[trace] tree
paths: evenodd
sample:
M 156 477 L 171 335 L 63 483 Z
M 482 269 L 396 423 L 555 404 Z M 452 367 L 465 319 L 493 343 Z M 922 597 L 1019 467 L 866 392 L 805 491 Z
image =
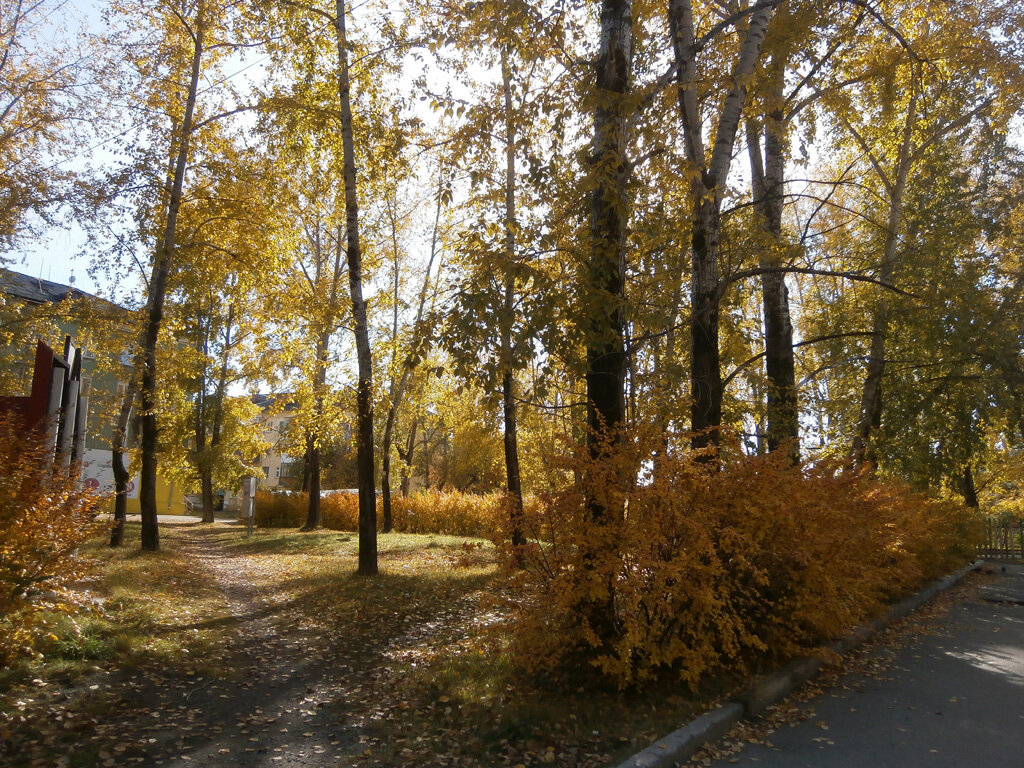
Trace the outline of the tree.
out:
M 748 88 L 747 84 L 755 70 L 772 13 L 781 0 L 762 0 L 723 21 L 698 39 L 691 0 L 670 0 L 668 13 L 686 158 L 693 167 L 693 214 L 691 228 L 691 382 L 693 446 L 701 448 L 717 441 L 715 431 L 722 422 L 722 383 L 719 356 L 719 304 L 722 288 L 719 272 L 719 245 L 721 225 L 721 207 Z M 714 140 L 704 144 L 699 87 L 701 64 L 699 57 L 716 36 L 733 24 L 742 31 L 740 44 L 733 61 L 728 85 L 716 110 Z
M 523 492 L 518 423 L 521 403 L 530 397 L 517 378 L 536 356 L 535 346 L 555 316 L 547 254 L 555 206 L 542 194 L 547 175 L 558 154 L 558 138 L 553 136 L 564 106 L 550 93 L 565 71 L 557 63 L 559 42 L 564 30 L 560 9 L 552 5 L 508 2 L 452 7 L 442 20 L 444 37 L 460 42 L 460 52 L 444 65 L 473 92 L 470 98 L 445 94 L 437 100 L 458 123 L 445 143 L 454 165 L 470 177 L 464 208 L 467 214 L 455 246 L 461 277 L 455 304 L 449 314 L 446 346 L 460 376 L 489 393 L 495 408 L 500 408 L 511 539 L 517 548 L 526 543 L 522 528 Z M 491 78 L 480 77 L 480 69 L 490 70 Z
M 165 296 L 175 254 L 177 234 L 177 221 L 183 196 L 185 175 L 193 133 L 195 110 L 208 20 L 205 16 L 206 4 L 200 0 L 193 8 L 181 8 L 182 14 L 174 13 L 173 17 L 181 24 L 181 31 L 191 40 L 192 53 L 188 76 L 188 83 L 180 127 L 170 142 L 172 156 L 163 226 L 152 265 L 148 288 L 146 313 L 148 317 L 143 344 L 143 366 L 140 391 L 142 414 L 140 497 L 142 528 L 142 549 L 154 551 L 159 547 L 156 504 L 157 444 L 157 345 L 163 318 Z
M 860 84 L 857 88 L 836 92 L 830 105 L 838 127 L 860 152 L 885 208 L 871 211 L 864 217 L 877 251 L 872 275 L 882 287 L 871 299 L 871 333 L 856 429 L 852 437 L 851 452 L 856 461 L 875 461 L 871 437 L 881 424 L 888 338 L 894 309 L 892 287 L 898 281 L 913 235 L 906 230 L 906 197 L 921 165 L 946 139 L 961 134 L 982 119 L 1005 120 L 1007 101 L 993 97 L 993 78 L 1014 77 L 1012 64 L 1009 68 L 998 38 L 999 4 L 982 4 L 968 14 L 974 21 L 966 27 L 959 11 L 947 16 L 947 7 L 927 2 L 928 13 L 922 16 L 919 5 L 911 3 L 893 8 L 893 16 L 885 26 L 865 27 L 860 45 L 875 52 L 871 60 L 854 59 L 847 64 Z M 961 40 L 970 33 L 973 45 L 964 48 Z
M 65 42 L 47 38 L 47 19 L 56 8 L 56 3 L 15 0 L 0 7 L 0 168 L 0 250 L 10 250 L 27 236 L 53 224 L 55 208 L 67 199 L 75 175 L 58 167 L 78 150 L 71 130 L 89 105 L 79 97 L 84 96 L 86 53 L 69 48 Z
M 620 439 L 619 433 L 624 420 L 625 359 L 624 336 L 624 298 L 627 224 L 629 216 L 627 189 L 628 177 L 629 116 L 627 97 L 631 91 L 633 42 L 632 3 L 627 0 L 604 0 L 601 12 L 601 41 L 596 64 L 592 174 L 595 178 L 590 206 L 590 250 L 583 315 L 586 321 L 587 357 L 586 387 L 588 407 L 587 423 L 591 456 L 597 458 Z M 590 513 L 598 521 L 612 511 L 594 506 Z
M 186 174 L 193 157 L 198 133 L 211 122 L 197 117 L 200 78 L 224 52 L 226 9 L 208 0 L 141 0 L 137 3 L 112 3 L 108 14 L 122 25 L 112 39 L 117 50 L 113 55 L 123 57 L 127 66 L 120 70 L 121 79 L 112 78 L 104 84 L 113 101 L 120 95 L 145 118 L 136 128 L 135 163 L 127 169 L 113 174 L 120 181 L 118 188 L 136 196 L 136 212 L 143 241 L 152 248 L 146 295 L 146 323 L 142 335 L 139 392 L 141 415 L 141 451 L 140 500 L 142 515 L 142 549 L 151 551 L 159 548 L 156 503 L 156 480 L 158 457 L 158 349 L 168 285 L 172 273 L 182 267 L 179 245 L 179 217 L 186 194 Z
M 631 0 L 603 0 L 601 10 L 601 36 L 595 72 L 592 168 L 593 179 L 590 206 L 590 240 L 583 295 L 585 305 L 581 308 L 586 342 L 587 443 L 591 460 L 609 460 L 622 437 L 626 364 L 624 340 L 624 300 L 627 226 L 629 218 L 628 193 L 629 101 L 632 79 L 633 37 L 633 12 Z M 610 638 L 615 631 L 614 595 L 610 589 L 605 597 L 594 600 L 583 610 L 592 629 L 600 639 Z M 587 503 L 587 525 L 599 526 L 611 524 L 621 513 L 592 493 Z
M 338 92 L 341 117 L 345 197 L 346 253 L 358 367 L 357 407 L 358 423 L 357 453 L 359 501 L 359 559 L 358 572 L 363 575 L 377 574 L 376 503 L 374 473 L 374 456 L 372 360 L 368 331 L 366 304 L 363 297 L 363 266 L 359 233 L 359 220 L 356 165 L 353 133 L 347 39 L 344 0 L 337 0 L 334 20 L 338 60 Z
M 391 345 L 392 350 L 388 380 L 388 408 L 381 443 L 382 532 L 389 532 L 392 527 L 391 484 L 391 450 L 398 414 L 414 371 L 424 357 L 429 354 L 434 339 L 428 330 L 434 322 L 432 305 L 428 311 L 428 298 L 436 295 L 436 290 L 431 293 L 432 275 L 435 261 L 439 255 L 440 218 L 444 205 L 450 201 L 449 182 L 441 165 L 438 169 L 438 181 L 435 199 L 435 214 L 430 240 L 429 253 L 416 303 L 416 311 L 410 331 L 410 337 L 404 350 L 399 338 L 399 320 L 401 300 L 400 264 L 401 260 L 398 233 L 397 200 L 388 201 L 387 208 L 391 226 L 393 261 L 393 279 Z M 405 461 L 406 471 L 410 463 L 411 446 L 406 451 Z M 415 443 L 415 418 L 408 442 Z M 402 485 L 407 489 L 408 475 L 407 470 Z

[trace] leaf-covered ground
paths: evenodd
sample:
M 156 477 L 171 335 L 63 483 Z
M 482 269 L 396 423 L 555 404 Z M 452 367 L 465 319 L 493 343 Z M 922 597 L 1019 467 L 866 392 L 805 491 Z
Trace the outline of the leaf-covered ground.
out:
M 259 531 L 249 539 L 233 524 L 202 525 L 184 520 L 162 525 L 162 552 L 143 556 L 133 541 L 116 553 L 97 543 L 83 555 L 99 560 L 98 576 L 82 586 L 84 602 L 98 607 L 56 622 L 43 657 L 0 674 L 0 762 L 17 766 L 159 765 L 164 766 L 466 766 L 519 765 L 600 766 L 622 757 L 687 720 L 699 705 L 682 697 L 651 694 L 641 699 L 612 692 L 543 689 L 514 678 L 484 627 L 493 620 L 481 598 L 496 573 L 489 543 L 456 537 L 388 534 L 380 537 L 380 578 L 355 576 L 357 543 L 353 535 L 331 532 Z

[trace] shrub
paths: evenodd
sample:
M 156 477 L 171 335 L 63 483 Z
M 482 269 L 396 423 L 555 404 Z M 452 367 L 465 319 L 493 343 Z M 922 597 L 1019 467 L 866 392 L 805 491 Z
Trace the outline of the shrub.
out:
M 968 558 L 976 533 L 974 519 L 963 508 L 932 501 L 862 472 L 844 471 L 832 464 L 790 467 L 785 456 L 748 457 L 736 452 L 713 466 L 693 454 L 662 455 L 643 481 L 624 491 L 620 479 L 642 464 L 634 444 L 602 464 L 578 461 L 583 484 L 549 497 L 526 514 L 534 543 L 519 556 L 524 569 L 511 573 L 509 608 L 514 616 L 512 655 L 531 670 L 551 669 L 582 657 L 621 686 L 639 685 L 668 673 L 695 687 L 705 676 L 728 669 L 746 670 L 812 649 L 880 610 L 885 602 Z M 588 500 L 597 500 L 612 512 L 607 520 L 595 522 L 588 513 Z
M 305 522 L 308 499 L 306 494 L 293 492 L 287 493 L 258 490 L 253 501 L 253 515 L 255 525 L 261 527 L 298 527 Z
M 13 416 L 0 416 L 0 662 L 6 662 L 32 645 L 36 633 L 39 616 L 44 609 L 63 609 L 67 607 L 68 585 L 82 576 L 89 563 L 76 556 L 76 549 L 98 530 L 96 520 L 97 498 L 79 484 L 77 472 L 53 467 L 49 459 L 51 454 L 40 429 L 24 433 L 19 419 Z
M 489 537 L 502 528 L 508 515 L 504 493 L 475 494 L 452 491 L 427 490 L 407 497 L 392 497 L 392 523 L 394 531 L 405 533 L 429 533 L 464 536 Z M 302 493 L 274 493 L 260 490 L 255 499 L 254 516 L 256 524 L 261 527 L 300 527 L 305 521 L 309 495 Z M 358 530 L 358 495 L 346 493 L 325 494 L 321 500 L 322 523 L 326 529 L 353 531 Z M 378 527 L 381 521 L 381 503 L 378 497 L 377 504 Z M 528 498 L 525 505 L 531 509 L 537 502 Z
M 508 514 L 504 493 L 473 494 L 454 491 L 447 492 L 428 490 L 403 498 L 393 499 L 392 506 L 393 527 L 397 532 L 420 533 L 432 533 L 463 536 L 490 537 L 503 527 Z M 528 507 L 537 502 L 527 498 L 525 503 Z

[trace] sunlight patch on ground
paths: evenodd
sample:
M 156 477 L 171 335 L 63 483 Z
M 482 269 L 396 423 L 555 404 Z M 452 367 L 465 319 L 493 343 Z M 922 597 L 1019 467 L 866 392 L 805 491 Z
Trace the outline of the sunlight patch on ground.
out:
M 947 651 L 947 655 L 959 660 L 964 661 L 979 669 L 1001 675 L 1009 682 L 1024 687 L 1024 655 L 1019 647 L 1013 646 L 996 646 L 988 649 L 971 652 L 966 652 L 955 650 Z

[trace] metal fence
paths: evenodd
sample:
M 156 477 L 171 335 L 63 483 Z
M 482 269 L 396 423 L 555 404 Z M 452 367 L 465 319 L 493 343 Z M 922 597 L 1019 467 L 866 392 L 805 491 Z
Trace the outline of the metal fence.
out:
M 979 553 L 982 557 L 1024 559 L 1024 521 L 1019 521 L 1015 523 L 1005 523 L 990 521 L 986 525 L 986 541 Z

